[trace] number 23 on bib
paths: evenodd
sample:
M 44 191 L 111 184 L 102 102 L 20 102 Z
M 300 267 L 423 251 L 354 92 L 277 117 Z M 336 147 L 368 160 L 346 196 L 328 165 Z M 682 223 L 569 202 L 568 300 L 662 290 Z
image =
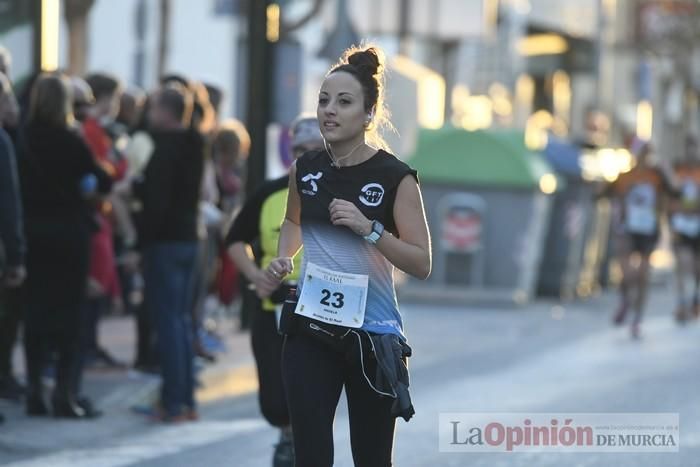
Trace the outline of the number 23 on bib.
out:
M 362 326 L 364 320 L 368 287 L 368 276 L 364 275 L 339 272 L 317 266 L 309 261 L 305 271 L 303 285 L 295 313 L 313 319 L 321 321 L 325 323 L 353 328 L 358 328 Z

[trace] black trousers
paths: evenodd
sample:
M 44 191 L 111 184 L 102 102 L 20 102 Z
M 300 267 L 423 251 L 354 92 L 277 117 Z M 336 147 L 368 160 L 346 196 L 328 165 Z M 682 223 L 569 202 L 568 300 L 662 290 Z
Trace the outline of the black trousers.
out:
M 22 306 L 20 298 L 21 296 L 19 288 L 6 288 L 0 285 L 0 379 L 8 377 L 12 375 L 12 356 L 17 337 L 18 330 L 22 317 Z
M 28 229 L 27 279 L 22 290 L 25 316 L 24 337 L 24 347 L 26 356 L 28 388 L 30 395 L 38 395 L 41 390 L 41 374 L 51 352 L 56 351 L 58 355 L 55 392 L 59 397 L 69 397 L 75 394 L 75 372 L 80 363 L 80 340 L 87 275 L 89 267 L 89 231 L 69 225 L 57 225 L 52 230 L 45 227 Z
M 259 400 L 261 411 L 266 420 L 272 425 L 279 428 L 289 426 L 290 418 L 283 386 L 281 365 L 283 338 L 277 331 L 275 313 L 258 308 L 252 312 L 251 321 L 251 344 L 257 367 L 259 387 Z
M 155 366 L 159 364 L 157 353 L 157 338 L 155 328 L 151 321 L 151 315 L 147 307 L 145 300 L 135 308 L 136 316 L 136 361 L 133 363 L 137 366 Z
M 109 304 L 109 298 L 105 297 L 88 298 L 83 301 L 80 323 L 78 352 L 79 353 L 74 370 L 73 381 L 73 389 L 76 394 L 80 394 L 82 386 L 82 378 L 86 363 L 88 362 L 90 357 L 94 357 L 98 350 L 98 326 L 100 317 Z
M 335 351 L 325 344 L 307 335 L 297 334 L 287 336 L 283 351 L 283 376 L 291 418 L 297 467 L 329 467 L 333 465 L 334 450 L 333 443 L 333 422 L 342 389 L 345 388 L 348 405 L 352 453 L 355 467 L 386 467 L 392 465 L 392 454 L 395 424 L 395 419 L 391 414 L 392 398 L 380 396 L 372 390 L 364 377 L 358 357 L 357 362 L 348 362 L 342 353 Z M 371 376 L 375 371 L 376 362 L 366 361 L 367 374 Z

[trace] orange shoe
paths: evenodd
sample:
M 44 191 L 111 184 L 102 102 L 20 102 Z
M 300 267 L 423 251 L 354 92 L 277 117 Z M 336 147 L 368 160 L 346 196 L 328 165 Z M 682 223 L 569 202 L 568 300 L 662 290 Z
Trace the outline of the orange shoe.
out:
M 199 415 L 195 408 L 191 408 L 187 408 L 184 413 L 188 421 L 198 421 L 199 419 Z
M 150 421 L 157 423 L 172 424 L 176 424 L 196 421 L 198 418 L 197 412 L 186 410 L 176 415 L 170 415 L 163 413 L 158 416 L 152 417 Z

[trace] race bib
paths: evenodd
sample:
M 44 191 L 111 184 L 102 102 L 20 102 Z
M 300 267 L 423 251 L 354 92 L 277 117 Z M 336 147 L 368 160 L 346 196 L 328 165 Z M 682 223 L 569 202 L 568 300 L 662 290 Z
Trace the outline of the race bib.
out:
M 303 285 L 295 313 L 303 316 L 330 324 L 354 328 L 362 327 L 364 320 L 368 287 L 368 276 L 364 275 L 344 273 L 320 267 L 310 262 L 306 266 Z
M 656 210 L 656 192 L 654 186 L 649 183 L 636 183 L 630 190 L 626 196 L 625 204 L 626 206 L 626 216 L 625 223 L 627 232 L 636 234 L 651 235 L 655 233 L 657 229 Z
M 681 198 L 684 203 L 690 203 L 688 204 L 697 203 L 699 195 L 698 190 L 698 185 L 694 182 L 688 181 L 683 184 L 681 190 Z
M 640 206 L 630 205 L 627 207 L 626 218 L 626 223 L 627 231 L 631 233 L 650 235 L 654 234 L 656 230 L 656 217 L 653 209 L 645 206 Z
M 679 233 L 691 237 L 696 237 L 700 232 L 700 216 L 676 213 L 671 217 L 671 223 L 674 230 Z

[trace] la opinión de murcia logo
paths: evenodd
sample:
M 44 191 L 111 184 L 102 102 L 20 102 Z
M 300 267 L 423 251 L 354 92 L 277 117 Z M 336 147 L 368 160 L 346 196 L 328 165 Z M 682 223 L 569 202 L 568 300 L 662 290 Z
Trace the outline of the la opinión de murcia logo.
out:
M 526 418 L 516 417 L 511 414 L 489 417 L 487 413 L 476 416 L 446 416 L 440 415 L 440 450 L 444 452 L 518 452 L 541 451 L 576 452 L 677 452 L 679 448 L 679 426 L 677 414 L 648 414 L 645 419 L 642 414 L 582 414 L 581 420 L 577 417 L 554 417 L 547 419 L 536 416 Z

